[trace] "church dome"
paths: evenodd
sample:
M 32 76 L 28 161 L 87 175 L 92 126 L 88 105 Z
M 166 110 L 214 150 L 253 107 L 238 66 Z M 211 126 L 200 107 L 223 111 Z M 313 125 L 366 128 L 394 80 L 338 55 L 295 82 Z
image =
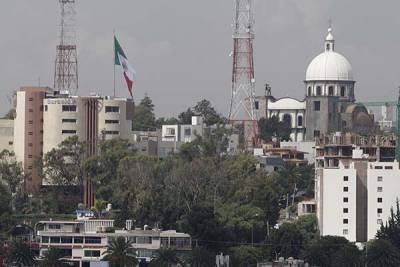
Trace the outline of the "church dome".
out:
M 325 41 L 325 52 L 322 53 L 314 58 L 309 65 L 307 69 L 306 76 L 306 81 L 353 81 L 353 74 L 351 65 L 349 61 L 342 55 L 336 52 L 335 51 L 335 42 L 333 37 L 331 27 L 328 31 L 328 35 Z

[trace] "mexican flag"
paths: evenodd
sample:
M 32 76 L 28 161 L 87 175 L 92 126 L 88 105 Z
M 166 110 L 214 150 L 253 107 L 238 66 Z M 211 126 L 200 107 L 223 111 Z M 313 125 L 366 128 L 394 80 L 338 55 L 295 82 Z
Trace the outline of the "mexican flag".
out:
M 130 95 L 132 96 L 133 86 L 135 78 L 136 73 L 132 66 L 130 64 L 116 37 L 114 35 L 114 40 L 115 60 L 115 65 L 123 66 L 122 67 L 124 72 L 124 76 L 127 84 Z

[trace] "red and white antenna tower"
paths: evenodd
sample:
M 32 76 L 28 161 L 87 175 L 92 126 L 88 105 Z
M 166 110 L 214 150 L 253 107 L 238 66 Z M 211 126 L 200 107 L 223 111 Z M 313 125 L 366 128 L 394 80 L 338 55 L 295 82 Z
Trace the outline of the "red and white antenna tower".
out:
M 60 19 L 60 42 L 57 46 L 56 55 L 54 81 L 54 88 L 65 94 L 73 93 L 76 94 L 78 87 L 78 64 L 76 42 L 75 22 L 76 22 L 75 0 L 59 0 L 61 10 Z
M 242 124 L 244 128 L 245 141 L 248 147 L 255 147 L 258 134 L 258 118 L 255 103 L 255 87 L 254 64 L 253 53 L 254 27 L 253 0 L 235 0 L 234 30 L 233 35 L 234 44 L 233 57 L 232 82 L 232 90 L 229 117 L 230 122 L 234 125 Z

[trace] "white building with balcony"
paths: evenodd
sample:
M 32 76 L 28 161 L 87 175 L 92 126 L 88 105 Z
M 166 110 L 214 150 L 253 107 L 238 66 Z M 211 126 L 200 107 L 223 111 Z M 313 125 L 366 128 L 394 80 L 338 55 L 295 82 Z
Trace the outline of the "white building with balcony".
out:
M 143 229 L 138 228 L 130 229 L 132 221 L 127 221 L 126 226 L 126 230 L 114 230 L 114 220 L 87 220 L 65 221 L 50 221 L 39 221 L 36 226 L 37 236 L 39 242 L 40 256 L 43 256 L 48 249 L 54 247 L 62 250 L 65 259 L 69 261 L 72 266 L 80 267 L 101 266 L 109 266 L 106 262 L 102 261 L 103 255 L 110 240 L 114 238 L 121 237 L 132 240 L 134 249 L 136 250 L 139 261 L 145 262 L 149 262 L 159 248 L 172 248 L 176 250 L 178 254 L 183 254 L 191 250 L 191 239 L 190 235 L 183 233 L 179 233 L 174 230 L 163 231 L 158 229 L 151 230 L 146 227 Z

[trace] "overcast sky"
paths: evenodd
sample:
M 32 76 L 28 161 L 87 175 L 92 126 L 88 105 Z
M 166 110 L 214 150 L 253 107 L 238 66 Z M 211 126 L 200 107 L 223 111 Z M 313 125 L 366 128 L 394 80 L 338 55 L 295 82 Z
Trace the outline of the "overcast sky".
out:
M 112 32 L 115 27 L 120 42 L 137 73 L 134 97 L 138 102 L 146 93 L 153 99 L 158 116 L 173 116 L 206 97 L 226 116 L 230 93 L 232 36 L 233 0 L 77 0 L 77 42 L 78 46 L 80 95 L 96 92 L 106 95 L 112 95 L 113 73 L 113 53 Z M 352 64 L 355 78 L 357 82 L 355 94 L 358 100 L 397 100 L 397 87 L 400 83 L 400 19 L 398 15 L 400 0 L 255 0 L 256 21 L 255 58 L 257 93 L 262 95 L 265 82 L 271 83 L 274 96 L 291 96 L 303 99 L 305 92 L 303 82 L 307 66 L 312 59 L 323 50 L 323 41 L 326 35 L 329 17 L 333 20 L 334 35 L 336 40 L 336 51 L 346 56 Z M 8 96 L 20 86 L 38 84 L 52 86 L 53 82 L 55 53 L 58 31 L 58 0 L 0 0 L 0 91 L 0 113 L 5 113 L 9 107 Z M 128 96 L 121 72 L 117 70 L 118 96 Z

